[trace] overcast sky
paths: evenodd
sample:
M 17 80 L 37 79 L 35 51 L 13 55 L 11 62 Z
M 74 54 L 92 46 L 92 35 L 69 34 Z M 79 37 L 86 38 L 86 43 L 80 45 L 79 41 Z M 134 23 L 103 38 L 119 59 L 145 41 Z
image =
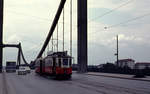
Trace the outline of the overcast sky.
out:
M 117 59 L 114 55 L 116 52 L 116 35 L 119 35 L 119 59 L 131 58 L 138 62 L 150 62 L 150 21 L 150 0 L 88 0 L 88 41 L 88 48 L 89 64 L 99 64 L 109 62 L 113 62 Z M 22 44 L 24 55 L 28 62 L 35 59 L 42 46 L 44 41 L 51 26 L 51 24 L 56 13 L 60 0 L 5 0 L 4 15 L 4 43 L 13 43 L 18 44 L 20 41 Z M 73 55 L 76 59 L 77 53 L 77 0 L 73 0 Z M 70 19 L 70 0 L 67 0 L 65 7 L 65 50 L 69 50 L 69 45 L 70 23 L 69 17 Z M 4 62 L 11 60 L 16 60 L 17 56 L 17 49 L 4 48 Z M 59 21 L 59 50 L 62 51 L 62 15 Z M 53 37 L 56 38 L 56 32 Z M 49 49 L 51 51 L 51 43 Z M 47 52 L 48 48 L 46 51 Z

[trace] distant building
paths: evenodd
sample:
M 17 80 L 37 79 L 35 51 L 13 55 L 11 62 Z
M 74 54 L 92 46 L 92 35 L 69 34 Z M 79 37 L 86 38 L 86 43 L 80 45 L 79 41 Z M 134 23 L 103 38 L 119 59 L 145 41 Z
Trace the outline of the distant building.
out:
M 141 69 L 150 68 L 150 62 L 137 62 L 135 65 L 135 69 Z
M 126 66 L 132 69 L 134 69 L 135 64 L 135 60 L 131 59 L 122 59 L 118 60 L 118 66 L 124 68 L 122 67 L 126 67 Z M 117 62 L 115 62 L 116 64 L 117 66 Z

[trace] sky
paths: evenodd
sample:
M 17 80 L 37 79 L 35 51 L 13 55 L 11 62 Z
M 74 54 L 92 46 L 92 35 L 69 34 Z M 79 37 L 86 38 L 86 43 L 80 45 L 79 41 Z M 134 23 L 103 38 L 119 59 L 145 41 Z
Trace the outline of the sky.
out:
M 134 59 L 137 62 L 150 62 L 150 33 L 150 5 L 149 7 L 150 0 L 88 0 L 88 65 L 96 65 L 108 62 L 114 63 L 116 60 L 116 56 L 113 55 L 116 53 L 116 35 L 120 36 L 119 37 L 119 59 L 123 59 L 130 58 Z M 45 40 L 51 26 L 54 17 L 58 8 L 60 0 L 5 0 L 4 3 L 4 43 L 9 44 L 17 44 L 21 42 L 23 50 L 24 55 L 27 61 L 29 62 L 37 57 L 38 53 L 40 50 Z M 67 0 L 65 7 L 65 49 L 69 54 L 70 42 L 69 44 L 70 38 L 70 0 Z M 73 0 L 73 57 L 75 57 L 75 63 L 77 63 L 77 4 L 77 0 Z M 9 61 L 16 61 L 17 57 L 17 48 L 4 48 L 4 62 Z M 62 30 L 63 23 L 62 25 L 63 19 L 62 21 L 63 16 L 61 15 L 58 25 L 59 29 L 58 28 L 59 34 L 59 51 L 62 51 L 62 34 L 63 28 Z M 51 41 L 45 52 L 46 56 L 47 51 L 51 50 Z M 56 30 L 55 28 L 54 39 L 56 39 Z M 57 41 L 54 41 L 55 46 Z M 53 47 L 56 49 L 56 46 Z

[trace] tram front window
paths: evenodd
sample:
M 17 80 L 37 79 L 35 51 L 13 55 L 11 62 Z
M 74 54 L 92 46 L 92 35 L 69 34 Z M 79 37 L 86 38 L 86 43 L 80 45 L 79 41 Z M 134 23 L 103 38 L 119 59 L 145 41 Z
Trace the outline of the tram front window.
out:
M 68 66 L 68 59 L 63 59 L 63 64 L 64 66 Z
M 69 59 L 69 66 L 72 66 L 72 59 Z

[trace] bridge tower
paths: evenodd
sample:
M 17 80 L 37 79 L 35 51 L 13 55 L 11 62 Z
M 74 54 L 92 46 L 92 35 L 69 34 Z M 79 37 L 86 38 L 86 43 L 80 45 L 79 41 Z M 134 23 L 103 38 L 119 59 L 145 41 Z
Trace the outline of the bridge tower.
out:
M 0 0 L 0 46 L 1 44 L 0 49 L 0 72 L 2 72 L 2 68 L 3 64 L 2 65 L 3 59 L 3 46 L 2 48 L 3 42 L 3 2 L 4 4 L 3 0 Z
M 78 0 L 78 63 L 79 69 L 78 67 L 78 72 L 83 73 L 87 72 L 88 54 L 88 43 L 87 45 L 88 41 L 88 37 L 87 22 L 87 0 Z

